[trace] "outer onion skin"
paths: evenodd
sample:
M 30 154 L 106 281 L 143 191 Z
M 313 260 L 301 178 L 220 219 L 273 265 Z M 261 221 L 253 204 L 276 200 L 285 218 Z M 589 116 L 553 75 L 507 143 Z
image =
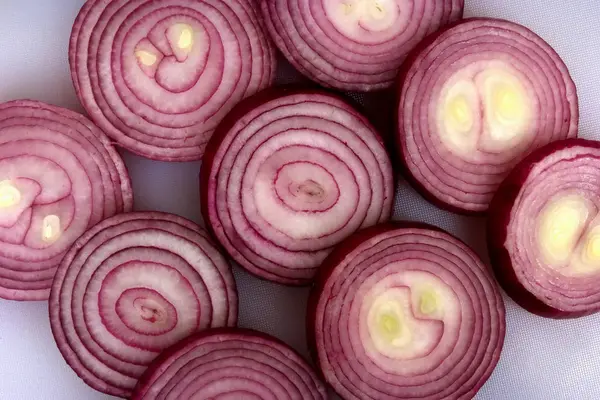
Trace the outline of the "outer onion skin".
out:
M 525 27 L 509 21 L 491 18 L 468 18 L 451 25 L 429 36 L 414 49 L 400 69 L 397 89 L 399 93 L 397 107 L 395 145 L 403 175 L 416 190 L 429 202 L 445 210 L 464 215 L 483 215 L 488 213 L 489 204 L 498 186 L 514 166 L 532 151 L 553 141 L 577 137 L 579 119 L 578 98 L 575 85 L 564 62 L 551 46 L 536 34 Z M 423 99 L 406 98 L 406 90 L 430 93 L 430 85 L 444 85 L 433 79 L 442 79 L 431 74 L 449 75 L 453 70 L 446 65 L 442 72 L 432 72 L 425 82 L 418 81 L 422 76 L 415 78 L 415 74 L 431 69 L 430 60 L 424 62 L 427 52 L 440 48 L 450 54 L 447 58 L 453 58 L 462 48 L 447 50 L 443 42 L 450 41 L 459 30 L 463 36 L 469 36 L 465 31 L 472 31 L 483 27 L 516 33 L 531 40 L 528 44 L 532 49 L 520 48 L 522 54 L 541 52 L 551 63 L 542 66 L 551 70 L 553 82 L 540 87 L 542 92 L 550 90 L 559 90 L 560 99 L 550 99 L 559 104 L 559 109 L 552 103 L 553 110 L 540 111 L 540 120 L 553 122 L 555 127 L 533 130 L 526 146 L 521 142 L 516 145 L 527 147 L 505 164 L 488 164 L 490 154 L 478 149 L 476 151 L 488 158 L 485 162 L 462 160 L 459 155 L 452 154 L 458 161 L 449 160 L 439 153 L 453 153 L 439 140 L 437 128 L 419 126 L 419 151 L 414 150 L 413 127 L 421 119 L 431 122 L 436 117 L 433 112 L 421 110 L 418 116 L 406 112 L 406 107 Z M 467 182 L 472 185 L 478 180 L 482 181 L 476 185 L 486 185 L 485 193 L 475 193 L 465 186 Z M 464 39 L 465 44 L 469 40 L 482 47 L 478 51 L 483 52 L 487 46 L 493 46 L 494 42 L 477 43 L 477 36 L 472 35 Z M 428 148 L 426 157 L 434 170 L 424 165 L 422 151 Z M 430 175 L 435 176 L 435 182 L 429 182 Z M 536 72 L 526 71 L 525 75 L 535 75 Z M 553 114 L 555 110 L 561 114 L 560 118 Z M 492 171 L 488 173 L 479 175 L 479 171 Z M 412 148 L 407 145 L 409 135 Z M 478 196 L 477 201 L 472 201 L 472 196 Z M 427 143 L 422 143 L 422 137 L 426 138 Z M 440 69 L 439 63 L 446 60 L 436 60 Z M 506 51 L 506 57 L 511 57 L 510 53 Z M 443 186 L 443 194 L 438 188 Z
M 411 2 L 396 0 L 375 2 L 349 0 L 344 2 L 307 0 L 261 0 L 261 7 L 267 29 L 279 49 L 291 64 L 304 75 L 323 86 L 352 91 L 372 91 L 381 90 L 392 86 L 400 66 L 408 54 L 423 38 L 443 27 L 462 18 L 465 0 L 442 0 Z M 369 23 L 381 24 L 367 14 L 355 21 L 335 21 L 337 13 L 342 20 L 366 5 L 358 3 L 368 3 L 366 7 L 376 7 L 372 11 L 383 10 L 390 15 L 396 14 L 395 20 L 385 27 L 368 27 Z M 345 4 L 349 9 L 345 12 L 337 10 Z M 352 34 L 343 30 L 357 28 Z
M 263 368 L 268 369 L 279 377 L 277 383 L 288 385 L 289 374 L 295 374 L 295 394 L 289 393 L 287 397 L 275 397 L 282 400 L 289 398 L 300 399 L 327 399 L 326 389 L 300 355 L 284 343 L 269 335 L 248 329 L 226 328 L 212 329 L 190 336 L 163 352 L 148 369 L 137 385 L 131 400 L 167 398 L 184 399 L 171 393 L 183 387 L 171 379 L 165 382 L 166 373 L 172 374 L 169 368 L 187 355 L 197 355 L 193 362 L 198 369 L 207 364 L 200 359 L 203 355 L 211 361 L 226 359 L 228 367 L 219 368 L 219 365 L 209 370 L 215 375 L 222 371 L 227 377 L 225 369 L 231 369 L 231 376 L 242 378 L 232 369 L 236 368 L 238 374 L 244 374 L 244 369 L 251 373 L 250 378 L 257 383 L 274 383 L 270 374 L 262 375 L 262 382 L 258 382 Z M 170 369 L 183 369 L 191 366 L 192 362 L 188 361 L 179 368 L 174 367 Z M 254 352 L 261 352 L 260 356 L 267 355 L 267 359 L 258 360 Z M 217 383 L 224 378 L 216 377 L 206 384 Z M 220 354 L 229 351 L 235 351 L 230 356 Z M 276 356 L 285 356 L 284 360 L 276 360 Z M 254 392 L 256 398 L 265 398 Z M 237 391 L 229 395 L 241 395 Z M 246 364 L 237 366 L 236 362 Z M 238 391 L 244 390 L 242 384 Z M 246 396 L 252 392 L 248 386 L 250 393 L 245 392 Z M 194 372 L 193 368 L 188 374 Z M 166 388 L 168 382 L 170 389 Z
M 208 145 L 200 174 L 201 210 L 209 229 L 234 260 L 250 272 L 261 278 L 288 285 L 304 285 L 311 282 L 322 260 L 333 246 L 321 246 L 315 251 L 302 249 L 289 252 L 289 257 L 283 261 L 270 261 L 267 257 L 271 247 L 283 251 L 289 250 L 285 247 L 261 237 L 258 246 L 260 254 L 250 260 L 241 252 L 247 251 L 246 235 L 220 216 L 216 207 L 224 202 L 220 197 L 224 189 L 220 185 L 230 178 L 231 168 L 222 166 L 225 158 L 234 159 L 228 146 L 234 147 L 231 141 L 235 139 L 235 146 L 242 142 L 245 147 L 247 142 L 238 138 L 239 129 L 245 129 L 256 116 L 279 112 L 285 102 L 291 114 L 285 118 L 304 118 L 312 124 L 317 118 L 302 109 L 307 104 L 318 103 L 320 111 L 331 108 L 334 112 L 349 116 L 348 124 L 356 129 L 351 136 L 346 131 L 335 137 L 337 141 L 346 141 L 344 151 L 357 152 L 356 137 L 360 138 L 360 154 L 365 158 L 364 163 L 377 171 L 368 170 L 368 175 L 380 176 L 382 182 L 374 181 L 369 183 L 372 197 L 376 192 L 378 197 L 370 201 L 368 214 L 358 210 L 353 218 L 365 218 L 360 227 L 369 226 L 390 219 L 394 185 L 392 168 L 382 140 L 366 119 L 358 113 L 341 97 L 319 90 L 308 90 L 289 87 L 268 89 L 238 104 L 219 126 Z M 336 119 L 323 119 L 324 131 L 315 133 L 316 137 L 325 136 L 330 140 L 334 135 L 329 131 L 331 123 L 340 124 Z M 293 121 L 288 123 L 282 117 L 275 122 L 283 121 L 282 126 L 289 131 L 297 130 L 302 127 Z M 299 263 L 299 257 L 311 258 L 302 268 L 295 267 L 290 263 Z M 290 133 L 286 131 L 273 136 L 263 135 L 265 141 Z M 316 144 L 309 154 L 314 151 L 331 151 Z M 347 155 L 340 156 L 333 150 L 333 154 L 345 164 Z M 303 245 L 300 240 L 292 241 L 293 245 Z M 240 198 L 250 195 L 242 191 Z M 304 139 L 298 145 L 308 145 Z M 246 211 L 242 208 L 241 212 L 246 219 Z M 267 148 L 261 142 L 260 149 Z M 307 129 L 314 129 L 310 124 Z M 317 240 L 311 237 L 310 242 Z M 270 157 L 264 164 L 269 163 Z
M 92 119 L 121 146 L 141 156 L 162 161 L 189 161 L 201 159 L 207 142 L 220 120 L 238 101 L 271 85 L 275 77 L 276 61 L 274 47 L 264 32 L 261 20 L 253 0 L 172 0 L 157 2 L 149 0 L 87 0 L 74 23 L 71 37 L 69 55 L 72 78 L 79 98 Z
M 392 222 L 368 228 L 358 232 L 339 245 L 325 261 L 309 298 L 307 318 L 307 336 L 313 356 L 323 377 L 343 399 L 454 399 L 472 398 L 488 379 L 499 360 L 505 337 L 505 310 L 503 300 L 493 279 L 475 253 L 464 244 L 439 228 L 421 223 Z M 387 386 L 378 378 L 384 372 L 366 354 L 362 343 L 356 342 L 345 344 L 340 342 L 350 340 L 346 333 L 336 346 L 335 353 L 331 353 L 331 347 L 324 347 L 323 338 L 328 335 L 333 339 L 339 336 L 341 331 L 347 327 L 324 325 L 324 312 L 339 316 L 352 311 L 358 296 L 357 291 L 348 291 L 347 285 L 359 285 L 358 281 L 364 282 L 365 278 L 373 277 L 384 265 L 361 278 L 353 273 L 357 265 L 351 265 L 355 259 L 362 257 L 361 252 L 375 246 L 394 232 L 399 239 L 403 235 L 421 236 L 412 243 L 407 241 L 405 245 L 405 251 L 424 256 L 428 251 L 416 244 L 428 243 L 425 237 L 450 241 L 456 252 L 455 256 L 466 257 L 471 262 L 476 278 L 466 285 L 483 285 L 485 294 L 477 293 L 480 306 L 490 309 L 485 311 L 487 318 L 465 351 L 470 352 L 484 341 L 487 349 L 479 349 L 477 360 L 471 360 L 461 367 L 461 355 L 452 354 L 446 358 L 455 357 L 456 364 L 449 367 L 447 359 L 445 373 L 439 372 L 437 380 L 427 381 L 430 370 L 423 375 L 405 376 L 397 375 L 390 377 Z M 370 257 L 378 259 L 400 254 L 403 250 L 394 250 L 390 252 L 377 248 Z M 353 316 L 343 317 L 356 331 L 359 331 Z M 404 368 L 410 368 L 410 363 L 426 362 L 417 357 L 407 362 Z M 337 377 L 352 371 L 352 381 L 346 374 L 344 384 Z M 331 303 L 340 303 L 344 309 L 337 308 L 327 311 Z M 473 363 L 482 366 L 476 372 L 472 368 Z M 361 354 L 344 354 L 348 349 Z M 391 388 L 399 391 L 393 394 L 385 391 Z M 347 366 L 344 372 L 340 371 L 340 363 Z M 367 376 L 371 381 L 362 380 L 362 376 Z M 336 366 L 330 361 L 337 357 Z M 390 256 L 382 255 L 378 258 L 378 254 L 384 252 Z M 476 357 L 471 353 L 462 356 Z M 464 332 L 467 337 L 474 332 Z M 437 352 L 437 346 L 429 354 Z M 388 273 L 397 273 L 397 268 Z M 418 263 L 413 269 L 419 270 Z M 360 263 L 363 270 L 364 259 Z M 455 376 L 462 373 L 468 376 Z M 389 258 L 390 262 L 397 258 Z M 485 338 L 476 336 L 483 334 Z M 331 288 L 336 288 L 335 294 Z
M 581 147 L 585 149 L 596 150 L 600 149 L 600 142 L 582 139 L 569 139 L 549 144 L 531 154 L 518 164 L 503 182 L 491 203 L 487 231 L 488 249 L 496 277 L 502 287 L 515 302 L 529 312 L 543 317 L 556 319 L 577 318 L 595 313 L 600 310 L 600 305 L 597 301 L 588 306 L 561 308 L 551 304 L 549 299 L 558 295 L 549 291 L 547 299 L 533 293 L 527 288 L 531 283 L 525 282 L 522 277 L 517 275 L 514 263 L 509 251 L 505 245 L 511 233 L 508 229 L 515 206 L 515 202 L 524 188 L 526 181 L 538 163 L 549 157 L 572 148 Z M 574 295 L 577 289 L 573 288 Z
M 161 351 L 189 335 L 208 328 L 236 326 L 238 306 L 237 292 L 230 266 L 203 230 L 195 224 L 179 216 L 156 212 L 136 212 L 116 216 L 106 220 L 86 232 L 73 246 L 64 258 L 55 278 L 49 304 L 51 328 L 58 347 L 66 361 L 87 384 L 97 390 L 114 396 L 129 397 L 138 379 Z
M 15 205 L 0 209 L 0 298 L 11 300 L 48 300 L 53 278 L 61 259 L 73 242 L 91 226 L 117 213 L 131 211 L 133 204 L 133 195 L 127 170 L 122 160 L 104 133 L 85 117 L 75 112 L 36 101 L 20 100 L 0 104 L 0 181 L 7 185 L 2 188 L 18 188 L 18 200 Z

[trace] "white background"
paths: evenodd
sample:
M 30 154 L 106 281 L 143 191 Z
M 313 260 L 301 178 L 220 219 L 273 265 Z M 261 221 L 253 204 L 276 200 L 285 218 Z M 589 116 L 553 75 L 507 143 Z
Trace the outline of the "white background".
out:
M 600 315 L 569 321 L 546 320 L 526 313 L 507 299 L 507 337 L 501 360 L 492 377 L 478 395 L 477 399 L 585 400 L 600 399 Z M 80 111 L 70 79 L 67 60 L 67 49 L 71 25 L 83 0 L 0 0 L 0 101 L 29 97 Z M 530 27 L 553 45 L 568 65 L 577 84 L 580 100 L 582 138 L 600 138 L 600 0 L 466 0 L 466 15 L 506 18 Z M 46 303 L 19 303 L 0 301 L 0 400 L 97 400 L 111 398 L 92 390 L 76 377 L 63 360 L 53 341 L 48 322 Z M 236 268 L 241 307 L 240 326 L 256 328 L 274 334 L 305 354 L 304 314 L 307 289 L 288 288 L 259 281 Z M 152 209 L 176 213 L 200 222 L 197 177 L 200 163 L 170 164 L 150 161 L 124 154 L 133 180 L 137 210 Z M 483 220 L 454 216 L 427 204 L 401 181 L 397 193 L 395 218 L 425 221 L 449 230 L 470 244 L 485 258 Z

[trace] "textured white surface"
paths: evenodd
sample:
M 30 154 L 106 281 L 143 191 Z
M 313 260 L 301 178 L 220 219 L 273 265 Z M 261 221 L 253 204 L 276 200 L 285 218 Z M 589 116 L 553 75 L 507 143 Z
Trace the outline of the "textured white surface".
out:
M 590 400 L 600 397 L 600 315 L 569 321 L 550 321 L 528 314 L 507 300 L 507 333 L 505 347 L 498 367 L 477 398 L 500 400 L 560 400 L 567 399 Z M 0 101 L 21 98 L 31 98 L 80 110 L 70 79 L 67 62 L 67 49 L 70 27 L 83 0 L 0 0 Z M 600 139 L 600 24 L 600 0 L 467 0 L 466 16 L 489 16 L 506 18 L 530 27 L 552 44 L 567 63 L 577 84 L 580 97 L 581 137 Z M 53 342 L 48 323 L 46 303 L 23 304 L 0 301 L 0 400 L 96 400 L 109 398 L 90 389 L 82 383 L 63 361 Z M 288 288 L 259 281 L 236 269 L 241 305 L 240 324 L 274 334 L 305 354 L 304 318 L 307 290 Z M 199 221 L 197 176 L 199 163 L 170 164 L 147 161 L 127 154 L 126 158 L 133 180 L 137 209 L 154 209 L 172 212 Z M 470 244 L 484 257 L 483 220 L 456 216 L 429 205 L 401 182 L 397 193 L 395 218 L 425 221 L 449 230 Z M 287 75 L 285 81 L 293 80 Z

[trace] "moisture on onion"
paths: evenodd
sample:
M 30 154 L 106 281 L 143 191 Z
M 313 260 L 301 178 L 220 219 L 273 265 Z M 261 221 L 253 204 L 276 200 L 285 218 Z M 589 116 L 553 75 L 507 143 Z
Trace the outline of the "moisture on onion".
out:
M 462 17 L 464 1 L 459 0 L 261 0 L 261 6 L 268 31 L 279 49 L 296 69 L 311 79 L 325 86 L 346 90 L 369 91 L 390 87 L 394 82 L 400 66 L 408 54 L 425 36 Z
M 443 207 L 461 213 L 486 213 L 496 189 L 512 168 L 530 152 L 550 142 L 576 136 L 578 125 L 578 101 L 575 86 L 564 63 L 553 49 L 537 35 L 524 27 L 508 21 L 489 19 L 471 19 L 456 25 L 427 40 L 412 56 L 400 75 L 397 144 L 408 177 L 426 198 Z
M 573 318 L 600 311 L 600 143 L 581 139 L 570 139 L 549 144 L 533 153 L 518 165 L 501 185 L 491 204 L 488 226 L 488 247 L 497 278 L 507 293 L 520 305 L 532 313 L 553 318 Z
M 131 210 L 133 201 L 129 178 L 123 162 L 105 135 L 87 119 L 75 112 L 34 101 L 14 101 L 0 105 L 0 298 L 16 300 L 47 300 L 55 272 L 64 254 L 77 238 L 93 225 L 117 213 Z
M 239 399 L 308 400 L 327 400 L 327 393 L 325 388 L 308 365 L 297 353 L 282 342 L 265 334 L 245 329 L 211 329 L 192 336 L 169 348 L 150 366 L 134 391 L 132 400 L 147 400 L 214 399 L 235 400 Z
M 394 185 L 391 164 L 381 139 L 366 119 L 339 97 L 319 91 L 306 91 L 291 89 L 270 89 L 246 100 L 234 109 L 219 127 L 209 143 L 201 171 L 201 204 L 204 217 L 215 235 L 234 260 L 251 272 L 265 279 L 292 285 L 306 284 L 312 280 L 320 264 L 333 246 L 357 230 L 389 219 L 394 193 Z
M 308 334 L 322 374 L 335 391 L 344 399 L 471 399 L 488 378 L 497 364 L 503 344 L 505 331 L 505 312 L 502 298 L 491 274 L 473 251 L 464 244 L 447 233 L 427 225 L 390 223 L 370 228 L 357 233 L 339 245 L 325 261 L 309 301 Z
M 152 212 L 138 212 L 121 214 L 105 220 L 88 231 L 77 241 L 65 256 L 57 272 L 52 289 L 49 306 L 51 327 L 58 347 L 66 361 L 87 384 L 100 392 L 127 398 L 148 365 L 164 349 L 173 345 L 185 337 L 206 328 L 234 326 L 237 320 L 237 292 L 229 264 L 213 244 L 206 233 L 193 223 L 174 215 Z
M 212 1 L 182 0 L 157 1 L 145 0 L 88 0 L 80 11 L 72 30 L 69 57 L 73 79 L 78 96 L 93 120 L 123 147 L 145 157 L 167 161 L 185 161 L 201 159 L 207 141 L 222 118 L 238 101 L 270 85 L 274 78 L 276 63 L 274 48 L 264 33 L 254 0 L 216 0 Z

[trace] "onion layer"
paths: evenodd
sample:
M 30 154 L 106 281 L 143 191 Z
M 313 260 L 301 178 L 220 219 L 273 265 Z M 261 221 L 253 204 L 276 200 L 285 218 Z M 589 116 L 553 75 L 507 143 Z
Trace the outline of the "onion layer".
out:
M 165 351 L 151 366 L 140 381 L 131 400 L 175 400 L 197 398 L 223 399 L 290 400 L 294 399 L 311 400 L 323 400 L 327 399 L 326 390 L 303 359 L 288 346 L 274 338 L 262 333 L 240 329 L 213 329 L 192 336 Z
M 505 313 L 502 298 L 490 274 L 480 260 L 466 245 L 443 231 L 421 224 L 386 224 L 363 230 L 339 245 L 325 262 L 309 302 L 308 333 L 325 379 L 344 399 L 458 399 L 473 397 L 491 374 L 499 359 L 505 332 Z
M 489 249 L 496 275 L 506 292 L 520 305 L 531 312 L 547 317 L 560 318 L 572 318 L 600 311 L 600 143 L 581 139 L 572 139 L 552 143 L 533 153 L 519 164 L 502 184 L 491 205 L 488 226 Z
M 105 135 L 83 116 L 68 110 L 33 101 L 14 101 L 0 105 L 0 297 L 15 300 L 46 300 L 49 295 L 53 277 L 63 256 L 72 243 L 91 226 L 117 213 L 131 210 L 133 201 L 129 178 L 123 162 Z
M 276 61 L 273 47 L 264 34 L 252 0 L 214 0 L 210 1 L 182 0 L 153 1 L 149 0 L 87 0 L 73 26 L 69 55 L 73 79 L 79 97 L 92 119 L 122 146 L 142 156 L 167 161 L 183 161 L 201 159 L 206 144 L 216 126 L 227 112 L 240 100 L 271 84 L 274 77 Z
M 67 253 L 58 270 L 52 289 L 49 308 L 52 330 L 59 349 L 68 363 L 87 384 L 100 391 L 116 396 L 127 397 L 148 365 L 161 351 L 194 332 L 211 327 L 234 326 L 237 319 L 237 295 L 234 280 L 228 263 L 198 226 L 180 217 L 168 214 L 146 212 L 122 214 L 103 221 L 84 234 Z
M 486 211 L 496 190 L 513 166 L 533 150 L 553 141 L 576 136 L 578 125 L 578 102 L 575 86 L 564 63 L 550 46 L 527 28 L 507 21 L 488 19 L 472 19 L 461 23 L 431 38 L 412 56 L 401 74 L 400 97 L 398 111 L 398 146 L 408 177 L 424 196 L 443 207 L 462 213 L 481 213 Z
M 233 258 L 246 269 L 263 278 L 286 284 L 304 284 L 312 280 L 320 264 L 333 246 L 358 229 L 387 220 L 390 215 L 394 192 L 391 164 L 381 140 L 368 121 L 338 97 L 317 91 L 269 90 L 247 100 L 237 106 L 219 127 L 209 144 L 201 172 L 202 211 L 214 234 Z
M 425 36 L 462 17 L 464 1 L 459 0 L 261 0 L 261 5 L 267 28 L 279 49 L 300 72 L 322 85 L 347 90 L 368 91 L 381 89 L 391 86 L 405 57 Z

